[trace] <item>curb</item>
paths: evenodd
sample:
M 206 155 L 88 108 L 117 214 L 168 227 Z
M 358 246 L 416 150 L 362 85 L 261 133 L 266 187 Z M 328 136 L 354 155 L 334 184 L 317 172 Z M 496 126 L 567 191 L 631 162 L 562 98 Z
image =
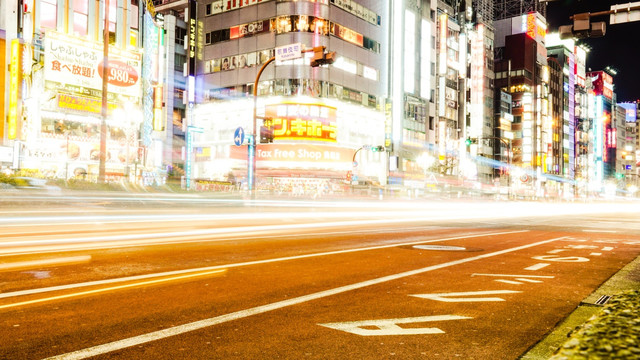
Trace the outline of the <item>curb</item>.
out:
M 597 329 L 606 342 L 610 342 L 613 334 L 637 331 L 640 318 L 630 319 L 636 323 L 619 324 L 611 320 L 618 318 L 618 314 L 633 311 L 637 311 L 640 300 L 638 289 L 640 289 L 640 255 L 620 270 L 580 303 L 577 308 L 540 341 L 518 359 L 524 360 L 569 359 L 613 358 L 620 359 L 640 359 L 640 354 L 636 353 L 630 354 L 628 358 L 624 355 L 616 356 L 610 353 L 613 350 L 618 350 L 609 345 L 598 349 L 592 347 L 593 343 L 599 340 L 591 331 Z M 639 342 L 636 337 L 635 343 Z M 604 355 L 602 350 L 607 351 Z

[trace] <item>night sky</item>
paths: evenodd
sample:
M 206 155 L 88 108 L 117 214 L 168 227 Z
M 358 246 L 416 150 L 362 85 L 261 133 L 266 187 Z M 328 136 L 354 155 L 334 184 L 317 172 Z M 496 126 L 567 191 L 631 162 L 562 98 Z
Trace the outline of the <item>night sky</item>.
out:
M 610 66 L 617 70 L 618 74 L 614 78 L 614 90 L 617 95 L 617 102 L 632 101 L 640 98 L 640 22 L 636 22 L 621 24 L 609 25 L 609 16 L 603 16 L 592 19 L 592 22 L 603 21 L 607 23 L 606 33 L 605 37 L 580 40 L 593 48 L 587 57 L 587 72 L 590 67 L 592 71 L 603 70 L 606 66 Z M 592 13 L 609 10 L 612 5 L 629 3 L 621 0 L 558 0 L 548 3 L 547 16 L 550 27 L 549 32 L 557 32 L 559 25 L 569 25 L 573 23 L 568 17 L 574 14 L 588 12 Z

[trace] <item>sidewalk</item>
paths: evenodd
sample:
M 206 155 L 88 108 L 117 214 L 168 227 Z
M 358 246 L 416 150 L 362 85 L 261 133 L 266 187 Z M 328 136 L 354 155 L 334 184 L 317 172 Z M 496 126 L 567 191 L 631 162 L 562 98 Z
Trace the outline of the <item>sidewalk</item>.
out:
M 591 359 L 640 359 L 640 256 L 613 276 L 599 288 L 581 302 L 581 304 L 548 335 L 519 359 L 525 360 L 538 360 L 547 359 L 558 360 Z

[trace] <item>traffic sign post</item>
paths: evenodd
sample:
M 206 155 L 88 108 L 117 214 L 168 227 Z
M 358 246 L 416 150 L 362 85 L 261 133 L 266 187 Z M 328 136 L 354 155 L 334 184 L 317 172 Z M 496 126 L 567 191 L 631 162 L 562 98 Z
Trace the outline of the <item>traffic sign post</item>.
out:
M 241 127 L 239 127 L 235 130 L 234 135 L 234 143 L 236 146 L 240 146 L 244 143 L 245 133 L 243 128 Z
M 193 141 L 193 134 L 194 132 L 198 133 L 202 133 L 204 129 L 199 127 L 191 126 L 187 126 L 187 132 L 186 137 L 187 135 L 186 154 L 185 165 L 186 189 L 190 190 L 191 186 L 192 168 Z

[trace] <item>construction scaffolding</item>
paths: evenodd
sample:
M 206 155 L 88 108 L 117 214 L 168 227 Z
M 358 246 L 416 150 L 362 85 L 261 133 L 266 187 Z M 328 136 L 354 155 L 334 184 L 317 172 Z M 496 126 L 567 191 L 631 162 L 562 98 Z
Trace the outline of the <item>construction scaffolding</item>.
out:
M 473 8 L 476 13 L 478 23 L 483 23 L 493 29 L 494 11 L 494 0 L 473 0 Z M 502 1 L 498 0 L 496 1 Z
M 494 0 L 495 6 L 494 5 L 495 15 L 494 20 L 500 20 L 514 17 L 533 12 L 537 12 L 541 14 L 546 18 L 546 9 L 547 3 L 537 0 Z

